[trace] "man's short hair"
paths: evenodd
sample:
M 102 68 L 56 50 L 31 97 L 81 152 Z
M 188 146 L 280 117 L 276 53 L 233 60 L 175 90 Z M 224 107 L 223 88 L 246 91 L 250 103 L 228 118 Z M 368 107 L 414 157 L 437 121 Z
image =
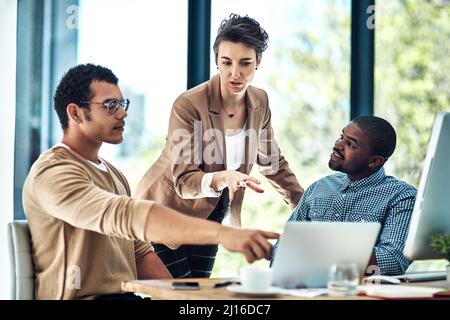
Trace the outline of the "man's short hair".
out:
M 373 155 L 378 155 L 383 157 L 387 160 L 393 153 L 395 149 L 396 145 L 396 134 L 395 130 L 389 122 L 379 117 L 373 116 L 359 116 L 351 121 L 356 124 L 363 130 L 367 136 L 371 144 L 371 148 Z
M 54 97 L 54 108 L 58 115 L 62 129 L 65 130 L 68 126 L 68 118 L 66 110 L 68 104 L 75 103 L 79 105 L 88 107 L 88 104 L 83 102 L 88 101 L 92 98 L 92 94 L 90 88 L 92 81 L 102 81 L 117 85 L 118 79 L 110 69 L 98 65 L 90 64 L 80 64 L 70 69 L 65 73 L 56 90 Z

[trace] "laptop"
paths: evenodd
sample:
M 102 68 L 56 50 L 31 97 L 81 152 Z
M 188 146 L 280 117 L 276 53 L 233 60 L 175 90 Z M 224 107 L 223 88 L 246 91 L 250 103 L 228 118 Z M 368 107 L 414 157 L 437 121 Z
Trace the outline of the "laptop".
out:
M 361 275 L 365 274 L 380 228 L 380 223 L 354 222 L 288 222 L 280 239 L 272 266 L 272 285 L 285 288 L 326 288 L 329 268 L 336 263 L 354 262 L 359 265 Z

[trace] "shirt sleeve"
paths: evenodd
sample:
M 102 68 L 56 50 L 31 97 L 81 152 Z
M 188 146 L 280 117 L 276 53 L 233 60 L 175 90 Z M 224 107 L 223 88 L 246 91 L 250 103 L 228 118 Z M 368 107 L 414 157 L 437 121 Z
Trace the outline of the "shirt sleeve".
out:
M 215 172 L 210 172 L 212 173 L 207 173 L 202 177 L 201 184 L 202 193 L 207 197 L 220 197 L 222 193 L 222 189 L 218 192 L 211 188 L 212 179 L 213 179 Z
M 293 211 L 290 218 L 289 217 L 288 222 L 305 221 L 310 220 L 309 217 L 310 206 L 308 201 L 310 196 L 312 187 L 311 187 L 307 189 L 307 190 L 296 207 Z
M 43 165 L 37 169 L 33 185 L 34 198 L 40 199 L 39 204 L 44 211 L 53 216 L 70 224 L 75 227 L 92 231 L 111 236 L 124 238 L 128 240 L 139 240 L 146 241 L 145 232 L 146 221 L 154 202 L 146 200 L 138 200 L 125 195 L 118 195 L 104 190 L 92 182 L 86 170 L 80 165 L 68 160 L 59 160 Z
M 380 234 L 379 241 L 375 247 L 375 252 L 377 264 L 380 269 L 381 274 L 392 275 L 396 275 L 404 273 L 411 262 L 403 255 L 403 251 L 408 231 L 410 220 L 414 205 L 415 199 L 415 190 L 408 190 L 402 195 L 395 199 L 388 213 L 381 232 Z

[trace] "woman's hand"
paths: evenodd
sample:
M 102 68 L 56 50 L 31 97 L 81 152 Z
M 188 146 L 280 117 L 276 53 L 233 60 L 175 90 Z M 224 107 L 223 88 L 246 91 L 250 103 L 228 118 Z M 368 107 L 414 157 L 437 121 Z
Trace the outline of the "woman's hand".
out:
M 229 191 L 229 196 L 231 202 L 236 191 L 242 188 L 248 187 L 254 191 L 258 193 L 262 193 L 265 191 L 259 187 L 260 182 L 258 179 L 237 171 L 221 171 L 214 174 L 212 181 L 211 186 L 214 190 L 218 191 L 228 187 Z

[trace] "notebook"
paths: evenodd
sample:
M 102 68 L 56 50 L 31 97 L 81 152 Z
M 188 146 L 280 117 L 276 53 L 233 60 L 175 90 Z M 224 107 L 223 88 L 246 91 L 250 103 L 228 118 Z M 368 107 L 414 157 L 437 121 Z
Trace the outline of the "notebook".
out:
M 358 292 L 366 295 L 376 297 L 390 299 L 412 299 L 433 298 L 435 294 L 444 290 L 441 288 L 425 287 L 405 285 L 362 285 L 358 287 Z

